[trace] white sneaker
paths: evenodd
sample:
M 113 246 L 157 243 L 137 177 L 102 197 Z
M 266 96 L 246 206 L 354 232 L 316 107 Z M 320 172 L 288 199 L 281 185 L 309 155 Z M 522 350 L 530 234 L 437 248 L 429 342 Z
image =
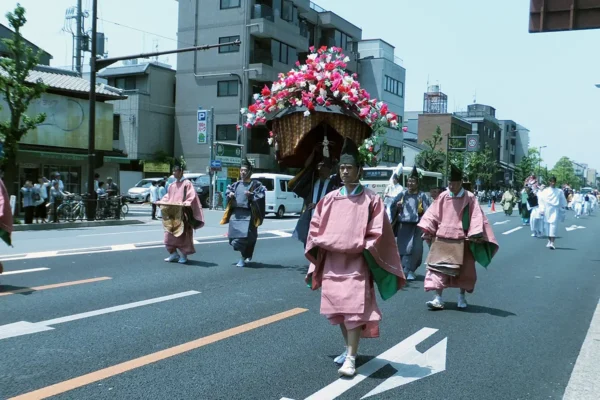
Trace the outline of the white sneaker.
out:
M 531 236 L 532 237 L 537 237 L 537 234 L 536 233 L 532 233 Z
M 342 366 L 338 371 L 339 375 L 342 376 L 351 377 L 355 375 L 356 374 L 355 361 L 355 357 L 347 356 L 346 356 L 345 360 Z
M 546 246 L 548 248 L 550 248 L 551 244 L 551 243 L 549 240 Z
M 467 308 L 468 304 L 467 305 L 466 299 L 464 294 L 459 294 L 458 299 L 457 306 L 459 309 L 463 309 Z
M 246 263 L 250 263 L 252 260 L 252 258 L 247 258 L 243 261 Z
M 334 359 L 334 363 L 340 365 L 341 365 L 344 363 L 348 353 L 347 348 L 346 349 L 344 352 Z
M 186 264 L 188 261 L 187 257 L 185 256 L 182 257 L 181 256 L 178 262 L 180 264 Z
M 180 257 L 179 256 L 177 253 L 172 253 L 170 256 L 165 259 L 165 262 L 172 263 L 178 261 Z
M 241 267 L 241 268 L 245 267 L 245 263 L 243 258 L 240 258 L 240 259 L 236 265 L 237 267 Z
M 549 244 L 548 248 L 552 250 L 555 250 L 556 249 L 554 245 L 555 244 Z
M 413 281 L 415 280 L 415 276 L 413 272 L 408 272 L 407 277 L 406 275 L 406 280 L 409 281 Z
M 427 302 L 426 304 L 430 310 L 440 310 L 444 309 L 444 303 L 439 297 L 435 297 L 434 300 Z

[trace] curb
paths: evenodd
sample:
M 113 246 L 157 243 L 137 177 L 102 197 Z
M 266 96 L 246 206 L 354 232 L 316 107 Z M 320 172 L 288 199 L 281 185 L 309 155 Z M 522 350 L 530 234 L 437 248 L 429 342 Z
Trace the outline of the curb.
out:
M 142 221 L 133 219 L 126 219 L 122 220 L 113 220 L 91 221 L 71 222 L 55 224 L 53 223 L 42 224 L 18 225 L 13 225 L 13 231 L 40 231 L 57 230 L 92 227 L 113 226 L 135 225 L 144 224 L 146 223 Z

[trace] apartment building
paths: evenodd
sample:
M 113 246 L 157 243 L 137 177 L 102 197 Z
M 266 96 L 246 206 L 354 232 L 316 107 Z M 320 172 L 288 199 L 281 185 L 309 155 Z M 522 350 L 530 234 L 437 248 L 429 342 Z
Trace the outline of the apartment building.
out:
M 334 46 L 342 48 L 350 60 L 347 69 L 360 75 L 361 63 L 358 47 L 363 35 L 360 28 L 331 11 L 326 10 L 307 0 L 194 0 L 179 3 L 178 38 L 182 47 L 198 44 L 229 43 L 239 39 L 241 46 L 227 46 L 203 52 L 178 54 L 176 82 L 175 156 L 183 155 L 188 163 L 189 170 L 204 172 L 210 163 L 210 144 L 199 143 L 196 136 L 197 108 L 214 109 L 212 126 L 217 141 L 243 144 L 247 155 L 258 170 L 272 170 L 277 168 L 271 149 L 267 143 L 268 131 L 265 126 L 237 129 L 243 124 L 239 110 L 251 104 L 253 95 L 260 92 L 265 85 L 270 86 L 280 73 L 289 71 L 299 59 L 302 63 L 308 54 L 310 46 Z M 375 44 L 377 50 L 370 61 L 364 61 L 368 66 L 376 62 L 375 58 L 382 59 L 383 64 L 390 60 L 389 45 L 386 54 L 382 51 L 383 45 Z M 395 102 L 403 111 L 404 75 L 393 78 L 401 82 L 402 95 Z M 371 77 L 378 80 L 375 84 L 385 87 L 384 76 Z M 400 94 L 400 86 L 396 84 L 395 91 Z M 392 47 L 391 63 L 395 64 Z M 366 47 L 373 47 L 373 43 L 369 43 Z

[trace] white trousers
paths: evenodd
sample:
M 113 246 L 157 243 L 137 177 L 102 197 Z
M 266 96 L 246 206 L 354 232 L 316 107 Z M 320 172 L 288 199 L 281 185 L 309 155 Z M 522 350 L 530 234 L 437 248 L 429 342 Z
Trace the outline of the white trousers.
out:
M 535 206 L 537 207 L 533 207 L 530 211 L 530 228 L 533 234 L 534 233 L 540 235 L 542 235 L 544 230 L 544 223 L 543 219 L 539 214 L 539 207 Z
M 581 203 L 574 203 L 574 210 L 576 214 L 576 216 L 581 216 L 583 209 L 583 204 Z
M 550 237 L 556 237 L 557 232 L 558 228 L 558 223 L 556 222 L 552 223 L 546 223 L 546 228 L 547 236 Z

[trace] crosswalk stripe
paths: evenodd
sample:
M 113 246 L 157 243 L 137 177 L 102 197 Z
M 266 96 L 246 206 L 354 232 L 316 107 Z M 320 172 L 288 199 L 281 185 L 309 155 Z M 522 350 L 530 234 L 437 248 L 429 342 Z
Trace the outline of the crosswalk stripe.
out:
M 42 267 L 44 268 L 36 268 L 20 270 L 6 271 L 3 272 L 2 275 L 9 275 L 18 274 L 35 272 L 48 270 L 51 268 Z

